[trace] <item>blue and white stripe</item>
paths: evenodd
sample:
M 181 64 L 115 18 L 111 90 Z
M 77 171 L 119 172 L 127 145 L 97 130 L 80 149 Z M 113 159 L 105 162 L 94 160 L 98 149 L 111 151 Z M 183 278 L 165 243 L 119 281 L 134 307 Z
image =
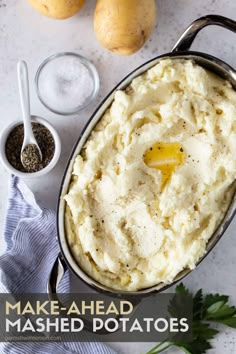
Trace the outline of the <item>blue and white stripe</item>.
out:
M 6 218 L 3 234 L 6 244 L 6 252 L 0 256 L 0 293 L 46 293 L 46 284 L 50 271 L 59 251 L 58 245 L 56 239 L 56 224 L 54 212 L 38 205 L 33 194 L 19 177 L 12 176 L 10 181 L 9 196 Z M 104 344 L 96 342 L 78 342 L 58 343 L 52 342 L 44 343 L 40 342 L 28 343 L 0 343 L 0 353 L 17 354 L 47 354 L 51 353 L 62 354 L 72 353 L 81 354 L 115 354 L 114 351 Z M 69 278 L 68 274 L 64 278 L 60 288 L 61 293 L 69 291 Z

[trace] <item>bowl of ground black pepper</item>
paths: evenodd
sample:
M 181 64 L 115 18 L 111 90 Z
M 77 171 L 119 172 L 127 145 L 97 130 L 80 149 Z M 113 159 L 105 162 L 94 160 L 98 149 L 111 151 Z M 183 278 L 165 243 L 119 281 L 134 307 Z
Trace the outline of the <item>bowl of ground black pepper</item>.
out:
M 24 127 L 22 121 L 16 121 L 11 123 L 2 133 L 0 144 L 0 152 L 1 160 L 6 169 L 13 174 L 26 178 L 39 177 L 51 171 L 58 161 L 61 151 L 61 144 L 59 136 L 54 127 L 46 120 L 32 115 L 32 129 L 36 140 L 42 153 L 42 159 L 39 157 L 37 149 L 35 149 L 35 145 L 31 144 L 27 145 L 22 154 L 22 160 L 21 157 L 21 152 L 24 136 Z

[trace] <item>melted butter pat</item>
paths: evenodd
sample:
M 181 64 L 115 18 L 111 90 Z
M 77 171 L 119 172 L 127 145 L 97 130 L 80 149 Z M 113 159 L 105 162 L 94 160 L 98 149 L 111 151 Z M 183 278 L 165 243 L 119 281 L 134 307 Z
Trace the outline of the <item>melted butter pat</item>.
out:
M 148 167 L 157 169 L 162 172 L 162 190 L 170 180 L 172 175 L 176 168 L 184 163 L 185 159 L 185 155 L 182 148 L 181 144 L 177 143 L 170 143 L 158 142 L 149 149 L 144 155 L 144 161 Z

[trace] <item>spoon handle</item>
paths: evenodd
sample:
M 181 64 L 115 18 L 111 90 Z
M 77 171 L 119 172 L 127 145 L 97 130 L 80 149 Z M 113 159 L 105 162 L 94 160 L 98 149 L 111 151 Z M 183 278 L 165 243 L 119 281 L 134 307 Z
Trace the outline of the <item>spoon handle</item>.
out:
M 19 61 L 17 65 L 17 73 L 20 96 L 20 100 L 22 113 L 23 117 L 24 125 L 25 134 L 24 132 L 25 137 L 29 137 L 33 135 L 31 123 L 30 107 L 29 94 L 28 70 L 27 65 L 25 61 Z

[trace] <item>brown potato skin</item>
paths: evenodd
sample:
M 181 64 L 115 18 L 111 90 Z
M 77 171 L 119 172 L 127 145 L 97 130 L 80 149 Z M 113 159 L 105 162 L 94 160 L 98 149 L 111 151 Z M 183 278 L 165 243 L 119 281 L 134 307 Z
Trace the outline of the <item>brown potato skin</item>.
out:
M 101 45 L 112 52 L 124 55 L 129 55 L 134 53 L 142 47 L 151 34 L 154 28 L 156 20 L 156 4 L 155 0 L 98 0 L 96 6 L 94 17 L 94 28 L 96 36 Z
M 70 17 L 74 15 L 81 10 L 85 2 L 85 0 L 28 0 L 29 3 L 39 12 L 48 17 L 56 19 L 65 19 Z

